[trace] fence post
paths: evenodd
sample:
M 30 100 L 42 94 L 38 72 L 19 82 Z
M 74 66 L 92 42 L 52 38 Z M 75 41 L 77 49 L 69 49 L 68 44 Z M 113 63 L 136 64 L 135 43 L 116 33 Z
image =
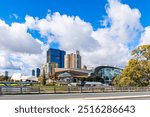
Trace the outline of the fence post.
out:
M 103 86 L 102 91 L 105 92 L 105 87 L 104 88 Z
M 20 92 L 22 95 L 22 83 L 20 82 L 21 87 L 20 88 Z
M 82 86 L 80 86 L 80 93 L 82 93 Z
M 41 93 L 40 90 L 40 83 L 37 84 L 39 84 L 38 87 L 38 93 L 40 94 Z
M 0 87 L 0 95 L 2 95 L 2 87 Z
M 54 93 L 56 93 L 56 82 L 54 82 Z
M 70 87 L 68 86 L 67 85 L 68 89 L 68 93 L 70 93 Z
M 92 93 L 94 93 L 94 89 L 92 84 Z
M 22 95 L 23 90 L 22 92 L 22 85 L 20 88 L 20 92 Z

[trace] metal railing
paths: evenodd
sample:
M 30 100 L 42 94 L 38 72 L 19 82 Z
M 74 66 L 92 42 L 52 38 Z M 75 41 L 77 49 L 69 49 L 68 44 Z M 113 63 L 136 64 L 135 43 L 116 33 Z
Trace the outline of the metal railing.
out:
M 137 92 L 150 91 L 150 87 L 121 87 L 105 86 L 70 86 L 66 85 L 60 86 L 55 85 L 49 86 L 40 86 L 40 84 L 39 83 L 23 82 L 16 82 L 18 83 L 11 82 L 13 83 L 7 82 L 0 82 L 0 84 L 4 84 L 2 85 L 4 86 L 0 85 L 0 95 L 11 94 L 38 94 L 45 93 L 43 94 L 57 93 L 101 93 L 118 92 Z
M 18 94 L 33 93 L 40 93 L 40 87 L 39 83 L 29 82 L 0 82 L 0 92 L 1 96 L 3 94 Z M 36 85 L 38 86 L 34 87 L 32 86 L 36 84 Z

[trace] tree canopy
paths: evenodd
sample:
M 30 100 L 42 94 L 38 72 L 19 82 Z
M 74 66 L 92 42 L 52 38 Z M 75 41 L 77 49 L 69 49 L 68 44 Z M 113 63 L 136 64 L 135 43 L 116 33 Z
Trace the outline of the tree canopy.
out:
M 115 78 L 114 80 L 114 84 L 118 86 L 145 86 L 149 85 L 150 77 L 150 45 L 142 45 L 140 46 L 136 49 L 131 52 L 132 58 L 133 59 L 130 59 L 128 63 L 124 69 L 121 76 Z

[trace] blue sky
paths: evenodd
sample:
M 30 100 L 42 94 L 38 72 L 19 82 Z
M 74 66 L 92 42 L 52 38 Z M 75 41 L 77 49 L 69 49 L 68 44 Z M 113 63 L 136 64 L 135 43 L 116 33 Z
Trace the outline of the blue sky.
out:
M 107 0 L 18 0 L 6 0 L 4 1 L 0 0 L 0 18 L 5 20 L 8 23 L 10 23 L 14 21 L 21 22 L 25 21 L 24 20 L 25 15 L 30 15 L 34 17 L 38 16 L 40 18 L 45 17 L 45 16 L 47 13 L 48 9 L 50 9 L 52 13 L 55 12 L 60 12 L 60 14 L 66 14 L 70 16 L 80 16 L 80 18 L 88 22 L 92 23 L 92 25 L 95 29 L 96 28 L 100 26 L 99 20 L 102 20 L 104 15 L 106 15 L 105 6 L 107 4 Z M 149 15 L 150 7 L 149 8 L 150 1 L 148 0 L 121 0 L 122 2 L 127 4 L 132 8 L 138 8 L 142 14 L 141 21 L 144 26 L 150 25 L 150 13 Z M 16 14 L 20 17 L 17 20 L 9 17 L 14 13 Z
M 150 1 L 146 0 L 79 0 L 6 0 L 4 1 L 0 0 L 0 47 L 0 62 L 0 69 L 7 68 L 17 68 L 22 69 L 26 72 L 34 68 L 39 67 L 44 63 L 46 59 L 45 55 L 46 51 L 49 47 L 64 49 L 67 53 L 71 52 L 75 52 L 76 49 L 80 50 L 83 60 L 83 64 L 84 64 L 90 67 L 101 65 L 112 65 L 125 66 L 130 57 L 130 51 L 141 44 L 149 44 L 150 32 L 150 6 L 149 8 Z M 7 43 L 3 40 L 6 40 L 11 43 Z M 103 21 L 105 25 L 101 25 Z

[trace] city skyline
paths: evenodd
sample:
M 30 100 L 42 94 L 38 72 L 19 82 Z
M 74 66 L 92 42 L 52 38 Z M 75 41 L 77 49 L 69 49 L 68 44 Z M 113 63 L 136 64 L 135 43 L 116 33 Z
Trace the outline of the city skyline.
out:
M 148 12 L 150 8 L 149 7 L 149 1 L 121 0 L 103 0 L 83 1 L 75 0 L 57 1 L 53 0 L 47 1 L 38 1 L 38 2 L 34 0 L 30 1 L 21 0 L 20 3 L 16 0 L 12 1 L 7 0 L 0 3 L 0 9 L 0 66 L 0 70 L 9 69 L 20 70 L 26 74 L 30 74 L 32 69 L 40 67 L 42 64 L 46 63 L 46 52 L 50 47 L 53 48 L 64 50 L 68 53 L 71 53 L 79 49 L 83 61 L 82 65 L 86 65 L 89 67 L 93 67 L 101 65 L 110 65 L 125 66 L 130 57 L 131 50 L 135 49 L 138 45 L 145 44 L 150 44 L 150 16 Z M 144 8 L 141 6 L 144 5 Z

